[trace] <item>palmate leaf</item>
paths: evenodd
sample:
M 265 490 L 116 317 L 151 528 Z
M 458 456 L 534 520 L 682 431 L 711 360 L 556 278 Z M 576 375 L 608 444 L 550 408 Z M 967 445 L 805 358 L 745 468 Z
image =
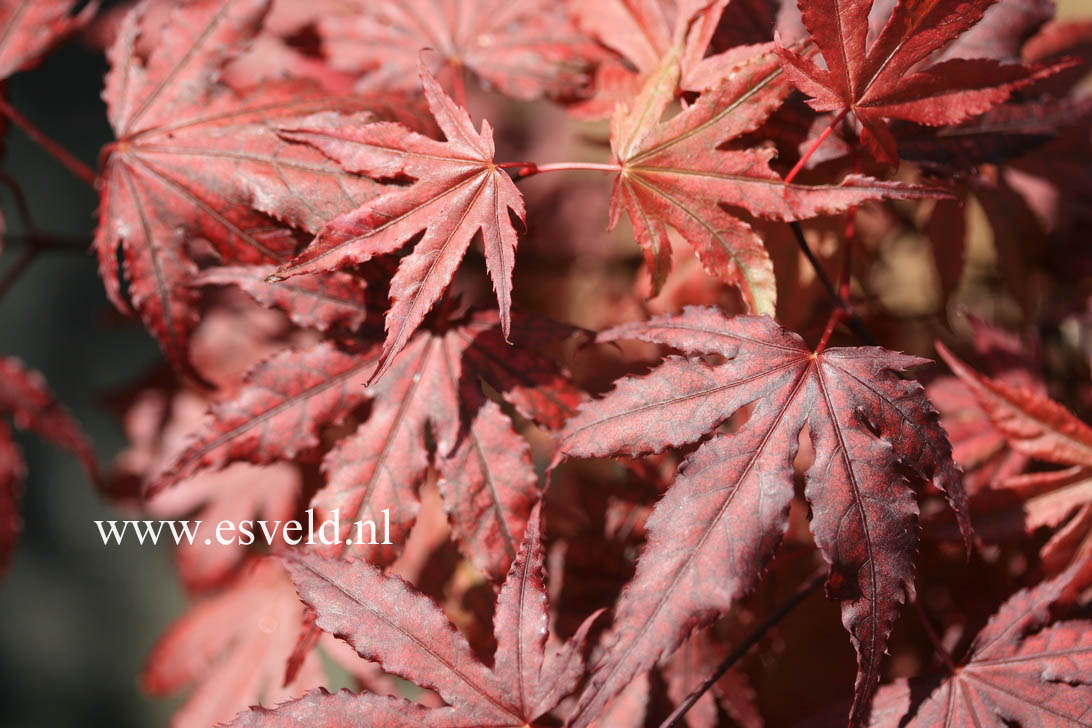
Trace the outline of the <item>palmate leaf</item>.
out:
M 285 685 L 285 665 L 292 655 L 307 615 L 283 567 L 271 556 L 252 558 L 231 583 L 219 592 L 196 601 L 162 635 L 147 658 L 141 677 L 142 688 L 154 695 L 169 695 L 189 686 L 193 689 L 171 719 L 173 728 L 205 728 L 223 723 L 254 704 L 275 705 L 327 683 L 318 652 L 311 651 L 304 655 L 290 683 Z M 351 652 L 347 661 L 342 650 L 327 651 L 345 669 L 358 671 L 361 663 Z M 337 644 L 324 635 L 322 641 Z
M 308 248 L 275 272 L 275 279 L 341 268 L 392 252 L 423 231 L 423 236 L 403 260 L 390 284 L 392 306 L 386 317 L 387 338 L 374 379 L 383 375 L 448 285 L 474 237 L 481 231 L 487 266 L 497 296 L 504 335 L 509 336 L 512 281 L 517 236 L 509 214 L 525 220 L 524 199 L 509 176 L 495 164 L 492 128 L 483 120 L 481 132 L 476 131 L 466 111 L 449 98 L 422 62 L 419 71 L 428 105 L 446 140 L 441 142 L 391 123 L 363 123 L 366 119 L 326 114 L 297 127 L 284 127 L 283 136 L 321 150 L 348 171 L 383 178 L 410 176 L 414 184 L 391 191 L 326 224 Z
M 111 66 L 104 93 L 109 119 L 117 140 L 105 149 L 100 217 L 95 246 L 106 291 L 119 310 L 131 311 L 122 289 L 123 264 L 132 304 L 174 365 L 185 368 L 188 336 L 197 318 L 192 306 L 196 292 L 186 284 L 197 271 L 194 240 L 206 240 L 221 263 L 253 264 L 282 262 L 292 255 L 298 243 L 290 227 L 313 233 L 327 220 L 374 196 L 381 187 L 365 177 L 349 174 L 314 149 L 284 142 L 274 131 L 271 124 L 329 108 L 363 109 L 364 101 L 334 98 L 304 82 L 269 83 L 239 94 L 216 82 L 217 73 L 253 39 L 268 8 L 268 0 L 200 0 L 173 8 L 146 58 L 142 54 L 142 35 L 155 32 L 142 21 L 147 1 L 128 13 L 109 52 Z
M 586 84 L 589 63 L 596 57 L 594 45 L 574 28 L 563 3 L 549 0 L 355 0 L 346 13 L 320 18 L 317 27 L 329 65 L 339 70 L 365 74 L 361 83 L 368 90 L 415 90 L 414 75 L 422 49 L 436 50 L 446 65 L 438 74 L 443 78 L 446 72 L 461 74 L 464 68 L 507 95 L 526 100 L 544 96 L 572 96 Z
M 90 2 L 76 17 L 70 14 L 77 4 L 76 0 L 4 0 L 0 5 L 0 79 L 36 64 L 51 47 L 69 33 L 86 23 L 97 10 L 98 2 Z
M 912 557 L 916 542 L 917 504 L 903 473 L 906 469 L 944 491 L 968 533 L 965 497 L 947 439 L 920 385 L 900 379 L 896 373 L 927 361 L 877 348 L 839 348 L 813 354 L 796 334 L 783 330 L 767 317 L 727 318 L 715 309 L 689 307 L 682 314 L 619 327 L 600 334 L 599 341 L 634 339 L 667 345 L 693 355 L 712 354 L 726 358 L 720 365 L 674 355 L 648 375 L 624 379 L 604 398 L 587 404 L 566 426 L 557 457 L 641 455 L 701 440 L 743 407 L 754 404 L 748 420 L 736 434 L 714 434 L 682 463 L 678 477 L 647 521 L 649 537 L 632 582 L 617 605 L 611 637 L 576 711 L 573 725 L 586 726 L 634 677 L 677 648 L 694 628 L 711 621 L 750 589 L 775 551 L 786 528 L 793 487 L 793 465 L 800 431 L 806 422 L 816 455 L 805 480 L 815 539 L 831 568 L 827 592 L 842 602 L 842 620 L 857 650 L 859 667 L 851 720 L 861 722 L 878 679 L 880 662 L 899 604 L 914 594 Z
M 385 509 L 389 511 L 390 540 L 400 545 L 417 517 L 417 489 L 432 464 L 440 471 L 439 487 L 450 515 L 455 539 L 479 569 L 498 579 L 514 558 L 526 519 L 539 489 L 528 446 L 497 403 L 485 397 L 480 383 L 483 379 L 523 416 L 550 429 L 558 429 L 582 398 L 558 367 L 534 350 L 571 333 L 566 327 L 524 318 L 514 346 L 506 344 L 495 313 L 478 313 L 437 330 L 420 330 L 394 359 L 387 376 L 365 388 L 379 356 L 378 347 L 339 348 L 330 343 L 276 355 L 249 372 L 246 384 L 235 397 L 212 406 L 203 427 L 194 433 L 187 447 L 152 482 L 148 491 L 156 493 L 197 474 L 239 461 L 261 464 L 312 457 L 319 451 L 321 432 L 371 401 L 369 417 L 325 454 L 321 462 L 327 484 L 315 494 L 311 504 L 326 515 L 337 509 L 343 529 L 364 518 L 383 525 Z M 358 543 L 353 551 L 377 563 L 388 562 L 395 554 L 393 548 Z
M 1050 624 L 1050 606 L 1061 596 L 1075 576 L 1072 570 L 1030 589 L 1019 591 L 1003 604 L 975 638 L 965 657 L 949 674 L 939 678 L 919 678 L 882 687 L 876 696 L 870 728 L 921 728 L 936 726 L 967 728 L 989 725 L 1053 728 L 1092 726 L 1092 622 L 1085 619 L 1061 621 Z
M 301 277 L 290 282 L 270 283 L 266 280 L 275 268 L 271 265 L 250 266 L 217 266 L 201 273 L 193 281 L 194 286 L 221 285 L 238 287 L 263 307 L 280 309 L 298 326 L 323 331 L 345 329 L 356 330 L 365 322 L 367 314 L 366 303 L 366 285 L 363 278 L 346 272 L 333 272 Z
M 44 379 L 38 372 L 28 369 L 18 360 L 8 357 L 0 357 L 0 416 L 10 416 L 17 428 L 30 431 L 75 455 L 93 482 L 99 480 L 100 472 L 95 454 L 86 435 L 69 413 L 56 399 Z M 10 561 L 21 526 L 19 506 L 25 470 L 22 454 L 13 440 L 10 427 L 0 418 L 0 576 L 5 572 Z
M 720 149 L 723 144 L 759 127 L 782 103 L 792 88 L 771 51 L 759 49 L 728 73 L 689 108 L 664 122 L 659 120 L 672 97 L 680 67 L 669 59 L 646 82 L 644 89 L 629 107 L 619 107 L 613 119 L 611 141 L 614 160 L 620 167 L 611 204 L 611 227 L 617 223 L 623 210 L 628 214 L 652 275 L 654 291 L 659 289 L 668 273 L 672 254 L 666 228 L 674 227 L 695 250 L 708 273 L 738 287 L 745 303 L 751 312 L 772 314 L 777 300 L 772 263 L 760 237 L 749 225 L 721 207 L 725 204 L 768 219 L 795 220 L 839 212 L 867 200 L 943 196 L 941 191 L 851 175 L 838 185 L 811 186 L 785 183 L 768 165 L 777 152 L 773 147 Z
M 534 508 L 520 548 L 498 596 L 494 625 L 497 647 L 492 670 L 479 661 L 464 638 L 435 604 L 396 576 L 387 576 L 365 562 L 332 559 L 315 555 L 288 555 L 285 562 L 302 599 L 317 613 L 317 625 L 351 644 L 362 657 L 379 662 L 383 669 L 437 692 L 448 706 L 428 709 L 413 703 L 362 693 L 358 695 L 317 692 L 273 710 L 255 709 L 230 724 L 236 728 L 276 728 L 307 725 L 323 728 L 354 725 L 387 726 L 441 726 L 445 728 L 484 726 L 523 728 L 554 709 L 584 675 L 583 651 L 588 629 L 599 613 L 591 615 L 571 639 L 555 651 L 547 651 L 549 616 L 540 539 L 539 508 Z
M 810 57 L 779 44 L 778 51 L 785 71 L 794 85 L 811 98 L 807 102 L 817 111 L 852 110 L 862 126 L 861 139 L 873 156 L 885 163 L 898 164 L 896 142 L 883 119 L 894 118 L 932 126 L 958 124 L 1007 100 L 1015 90 L 1060 69 L 1061 65 L 1046 68 L 1003 63 L 991 58 L 953 58 L 922 69 L 921 64 L 978 23 L 995 0 L 974 0 L 959 3 L 946 0 L 900 0 L 882 30 L 867 49 L 868 18 L 874 0 L 799 0 L 802 18 L 827 67 L 821 68 Z
M 986 534 L 996 537 L 1012 536 L 1012 529 L 1030 534 L 1042 526 L 1058 529 L 1040 550 L 1041 568 L 1047 573 L 1057 573 L 1074 561 L 1092 554 L 1092 429 L 1059 403 L 1046 396 L 1042 386 L 1019 384 L 999 378 L 986 377 L 967 366 L 938 341 L 938 352 L 959 379 L 969 390 L 989 421 L 987 426 L 999 433 L 1009 448 L 1027 458 L 1069 466 L 1063 469 L 997 478 L 980 500 L 971 501 L 975 516 L 986 524 Z

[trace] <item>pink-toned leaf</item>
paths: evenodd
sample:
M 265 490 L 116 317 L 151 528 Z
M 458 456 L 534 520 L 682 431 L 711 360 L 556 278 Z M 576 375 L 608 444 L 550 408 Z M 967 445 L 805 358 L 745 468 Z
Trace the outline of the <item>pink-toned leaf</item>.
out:
M 135 309 L 176 367 L 187 368 L 187 341 L 196 322 L 195 293 L 187 284 L 199 267 L 199 240 L 207 243 L 216 262 L 242 264 L 272 263 L 289 259 L 297 244 L 293 227 L 312 234 L 330 219 L 374 196 L 381 187 L 365 177 L 346 173 L 314 148 L 284 142 L 271 126 L 324 109 L 363 109 L 368 103 L 333 96 L 305 82 L 272 83 L 238 94 L 215 80 L 225 64 L 242 52 L 257 32 L 268 5 L 268 0 L 201 0 L 173 8 L 146 58 L 139 47 L 143 35 L 153 31 L 144 20 L 145 3 L 129 12 L 108 55 L 111 63 L 104 93 L 109 119 L 117 139 L 104 154 L 102 196 L 95 246 L 108 295 L 120 311 Z M 129 299 L 122 295 L 122 274 L 129 282 Z
M 548 657 L 546 651 L 549 615 L 544 584 L 538 510 L 533 510 L 522 545 L 498 597 L 495 622 L 498 641 L 493 670 L 483 665 L 437 605 L 398 577 L 385 575 L 365 562 L 342 561 L 314 555 L 286 556 L 286 564 L 304 602 L 316 611 L 318 626 L 350 643 L 362 657 L 379 662 L 385 670 L 438 692 L 448 706 L 424 711 L 408 706 L 420 726 L 480 725 L 525 727 L 552 710 L 583 675 L 582 648 L 594 614 L 568 643 Z M 359 719 L 376 705 L 376 696 L 364 693 L 357 696 L 310 696 L 272 712 L 253 712 L 234 725 L 259 726 L 292 725 L 305 711 L 326 720 L 319 725 L 345 725 L 345 720 Z M 392 704 L 375 711 L 376 725 L 402 725 Z
M 72 11 L 77 4 L 76 0 L 4 0 L 0 5 L 0 78 L 5 78 L 18 71 L 32 67 L 57 43 L 70 33 L 84 25 L 98 10 L 98 2 L 90 2 L 79 14 L 72 16 Z
M 630 107 L 620 107 L 612 121 L 612 152 L 620 170 L 611 204 L 611 226 L 626 212 L 646 257 L 656 292 L 667 275 L 671 255 L 665 227 L 677 229 L 697 253 L 708 273 L 739 288 L 747 308 L 752 312 L 773 314 L 777 294 L 772 263 L 761 240 L 748 224 L 723 209 L 724 204 L 764 218 L 794 220 L 839 212 L 867 200 L 889 198 L 918 198 L 943 194 L 937 191 L 853 175 L 838 185 L 809 186 L 785 183 L 768 165 L 776 153 L 772 146 L 723 150 L 719 146 L 760 126 L 779 107 L 792 89 L 772 52 L 758 52 L 736 68 L 686 110 L 663 122 L 659 120 L 673 87 L 669 68 L 663 77 L 654 75 Z
M 440 76 L 461 73 L 466 69 L 503 93 L 525 101 L 545 95 L 566 97 L 578 93 L 586 83 L 588 66 L 598 56 L 593 45 L 574 28 L 563 3 L 549 0 L 449 0 L 438 4 L 429 0 L 356 0 L 345 14 L 322 17 L 317 25 L 325 53 L 334 69 L 365 74 L 360 84 L 366 89 L 410 89 L 420 53 L 427 48 L 439 54 L 445 66 Z
M 496 292 L 504 334 L 509 335 L 512 279 L 517 238 L 509 213 L 524 220 L 524 199 L 507 174 L 495 165 L 492 128 L 483 120 L 481 132 L 476 131 L 467 113 L 450 99 L 422 64 L 420 75 L 430 109 L 447 141 L 440 142 L 391 123 L 366 124 L 352 117 L 324 115 L 307 124 L 282 130 L 284 137 L 308 143 L 336 160 L 348 171 L 383 178 L 405 175 L 415 179 L 414 184 L 387 193 L 328 223 L 306 250 L 276 271 L 276 278 L 333 270 L 392 252 L 423 231 L 411 254 L 403 258 L 391 283 L 392 306 L 386 318 L 387 338 L 375 378 L 382 376 L 447 287 L 474 237 L 481 231 L 487 267 Z
M 265 280 L 273 272 L 274 266 L 262 266 L 227 266 L 212 268 L 198 275 L 194 280 L 195 285 L 217 285 L 236 286 L 264 307 L 283 310 L 296 325 L 325 332 L 333 328 L 355 330 L 364 323 L 366 316 L 365 299 L 366 285 L 363 279 L 350 273 L 336 272 L 317 274 L 274 284 Z

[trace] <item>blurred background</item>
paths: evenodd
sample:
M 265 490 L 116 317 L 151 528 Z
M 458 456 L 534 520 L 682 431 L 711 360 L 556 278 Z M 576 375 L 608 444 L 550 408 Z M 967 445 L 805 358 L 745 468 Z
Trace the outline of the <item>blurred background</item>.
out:
M 172 570 L 170 547 L 103 546 L 93 520 L 125 517 L 98 495 L 74 457 L 18 430 L 15 437 L 25 456 L 28 474 L 22 506 L 24 529 L 9 573 L 0 585 L 0 724 L 7 726 L 164 726 L 172 704 L 143 695 L 136 680 L 143 661 L 159 633 L 185 606 Z M 104 467 L 125 444 L 118 418 L 107 406 L 107 397 L 143 375 L 160 357 L 157 346 L 138 324 L 121 319 L 106 300 L 90 248 L 96 220 L 97 195 L 16 128 L 8 128 L 3 138 L 3 172 L 16 181 L 26 197 L 32 219 L 41 233 L 71 242 L 72 250 L 43 252 L 0 302 L 0 355 L 15 356 L 45 375 L 54 392 L 86 430 Z M 86 48 L 75 39 L 46 58 L 42 66 L 13 76 L 7 90 L 11 104 L 86 163 L 94 167 L 100 146 L 112 139 L 100 94 L 107 65 L 101 53 Z M 0 260 L 0 276 L 25 249 L 24 229 L 9 189 L 0 192 L 8 233 Z

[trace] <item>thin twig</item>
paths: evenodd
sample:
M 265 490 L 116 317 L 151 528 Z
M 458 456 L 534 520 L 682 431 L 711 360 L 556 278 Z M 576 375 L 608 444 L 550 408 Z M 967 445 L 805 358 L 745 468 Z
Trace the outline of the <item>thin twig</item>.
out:
M 787 600 L 752 631 L 717 667 L 661 724 L 659 728 L 671 728 L 679 723 L 692 706 L 757 643 L 764 637 L 766 633 L 792 611 L 826 580 L 827 568 L 823 566 Z
M 0 112 L 9 118 L 24 131 L 27 135 L 76 176 L 94 189 L 96 184 L 97 175 L 92 169 L 61 146 L 36 126 L 0 96 Z

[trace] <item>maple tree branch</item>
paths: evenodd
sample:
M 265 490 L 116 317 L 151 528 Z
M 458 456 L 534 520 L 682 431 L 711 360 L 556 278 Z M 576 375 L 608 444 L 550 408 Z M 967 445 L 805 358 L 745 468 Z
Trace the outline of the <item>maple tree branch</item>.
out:
M 821 566 L 810 579 L 801 586 L 779 607 L 757 626 L 716 668 L 702 683 L 689 694 L 661 724 L 659 728 L 672 728 L 678 724 L 694 704 L 718 681 L 755 645 L 764 637 L 766 633 L 799 605 L 827 579 L 827 566 Z
M 95 189 L 97 177 L 96 173 L 87 165 L 57 143 L 7 102 L 4 98 L 0 97 L 0 112 L 21 128 L 28 137 L 40 146 L 77 177 Z
M 807 162 L 831 134 L 837 125 L 841 123 L 848 113 L 849 108 L 842 110 L 829 125 L 819 136 L 808 150 L 793 167 L 785 178 L 784 183 L 789 185 L 799 173 Z
M 507 169 L 514 168 L 518 170 L 514 175 L 514 180 L 518 181 L 537 174 L 548 172 L 579 170 L 585 170 L 609 172 L 617 172 L 621 169 L 620 165 L 614 164 L 588 163 L 556 163 L 540 165 L 533 162 L 509 162 L 496 165 L 498 168 Z

